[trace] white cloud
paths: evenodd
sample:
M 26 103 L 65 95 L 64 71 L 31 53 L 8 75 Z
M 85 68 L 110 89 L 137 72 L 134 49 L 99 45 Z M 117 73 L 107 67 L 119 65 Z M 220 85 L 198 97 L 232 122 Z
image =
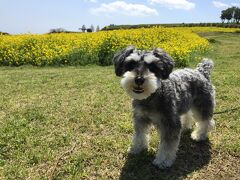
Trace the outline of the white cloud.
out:
M 83 0 L 86 2 L 97 3 L 97 0 Z
M 94 14 L 102 14 L 113 15 L 117 14 L 129 16 L 147 16 L 158 15 L 158 13 L 156 9 L 150 8 L 144 5 L 140 4 L 135 4 L 127 3 L 123 1 L 114 1 L 116 2 L 108 3 L 109 4 L 104 3 L 99 6 L 101 7 L 91 9 L 91 12 Z
M 229 5 L 221 2 L 219 1 L 214 1 L 212 2 L 213 4 L 216 8 L 220 8 L 220 9 L 229 7 Z
M 195 8 L 195 4 L 186 0 L 147 0 L 151 3 L 149 4 L 158 4 L 162 5 L 171 9 L 180 9 L 189 10 Z

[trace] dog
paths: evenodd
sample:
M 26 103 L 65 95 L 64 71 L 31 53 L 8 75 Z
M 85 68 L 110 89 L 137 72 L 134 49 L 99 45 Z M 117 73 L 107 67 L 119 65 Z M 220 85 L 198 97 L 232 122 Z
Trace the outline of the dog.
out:
M 176 154 L 179 144 L 181 131 L 185 128 L 191 128 L 192 118 L 196 123 L 196 128 L 191 134 L 191 138 L 196 141 L 202 141 L 206 139 L 209 131 L 214 127 L 215 123 L 213 119 L 213 114 L 215 103 L 215 91 L 210 79 L 210 75 L 214 65 L 212 60 L 204 59 L 198 64 L 196 69 L 190 69 L 188 68 L 172 71 L 174 67 L 174 61 L 163 49 L 156 48 L 151 51 L 138 50 L 133 46 L 129 46 L 114 55 L 113 60 L 116 75 L 122 77 L 121 81 L 121 85 L 128 95 L 133 98 L 132 104 L 133 110 L 133 114 L 134 134 L 131 147 L 129 149 L 129 153 L 136 154 L 148 149 L 149 141 L 149 128 L 153 124 L 159 132 L 160 138 L 160 142 L 153 165 L 161 169 L 171 167 L 176 158 Z

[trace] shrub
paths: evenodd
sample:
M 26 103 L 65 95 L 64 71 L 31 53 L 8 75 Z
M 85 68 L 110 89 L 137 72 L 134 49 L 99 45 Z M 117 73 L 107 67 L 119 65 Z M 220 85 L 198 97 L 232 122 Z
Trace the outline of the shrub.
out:
M 208 38 L 208 40 L 207 38 L 208 42 L 212 43 L 216 43 L 217 41 L 213 38 Z

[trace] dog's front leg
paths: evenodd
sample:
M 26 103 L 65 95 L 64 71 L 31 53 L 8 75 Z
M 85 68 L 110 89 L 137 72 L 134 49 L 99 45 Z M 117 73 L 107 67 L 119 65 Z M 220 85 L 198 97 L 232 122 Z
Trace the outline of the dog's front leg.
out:
M 142 116 L 140 116 L 136 114 L 135 113 L 133 117 L 134 129 L 135 131 L 133 136 L 132 143 L 132 144 L 129 150 L 129 153 L 133 154 L 137 154 L 143 151 L 148 149 L 149 141 L 149 136 L 148 136 L 150 124 L 149 121 Z
M 156 156 L 155 160 L 153 162 L 154 165 L 161 169 L 163 169 L 171 166 L 173 163 L 176 157 L 176 152 L 177 152 L 180 139 L 181 126 L 179 117 L 175 119 L 165 119 L 164 121 L 158 129 L 160 132 L 160 142 L 158 150 Z

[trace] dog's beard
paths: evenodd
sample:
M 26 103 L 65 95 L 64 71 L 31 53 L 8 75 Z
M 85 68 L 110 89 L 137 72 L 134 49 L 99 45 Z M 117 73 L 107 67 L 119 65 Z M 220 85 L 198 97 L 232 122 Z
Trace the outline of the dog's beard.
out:
M 157 90 L 158 87 L 157 78 L 153 73 L 149 72 L 149 71 L 145 73 L 143 77 L 145 78 L 144 84 L 138 87 L 135 83 L 135 79 L 136 75 L 135 72 L 131 71 L 132 72 L 128 71 L 123 75 L 123 77 L 121 81 L 121 85 L 123 88 L 132 98 L 140 100 L 146 99 L 148 97 Z

